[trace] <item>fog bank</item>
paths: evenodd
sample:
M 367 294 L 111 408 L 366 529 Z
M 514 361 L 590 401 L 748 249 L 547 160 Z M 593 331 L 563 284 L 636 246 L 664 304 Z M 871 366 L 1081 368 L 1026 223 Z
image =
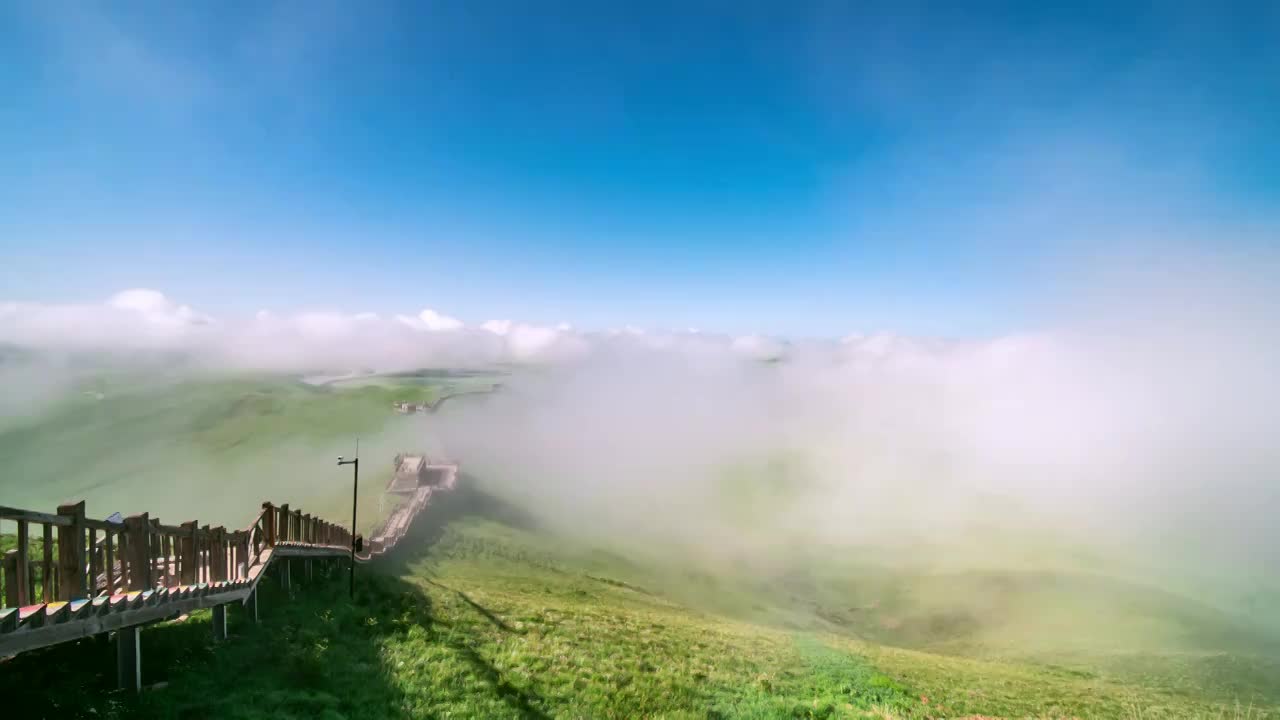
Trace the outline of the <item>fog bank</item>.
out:
M 1255 583 L 1274 576 L 1280 557 L 1279 513 L 1280 359 L 1279 267 L 1273 253 L 1261 253 L 1247 263 L 1208 259 L 1111 264 L 1039 331 L 982 339 L 919 338 L 883 333 L 811 340 L 646 330 L 586 331 L 495 320 L 472 326 L 432 310 L 390 317 L 337 313 L 216 319 L 152 291 L 126 291 L 97 306 L 8 303 L 0 307 L 0 341 L 10 346 L 0 367 L 0 418 L 37 418 L 42 405 L 79 386 L 86 354 L 124 367 L 150 362 L 172 374 L 487 366 L 513 369 L 501 394 L 451 405 L 439 415 L 407 420 L 390 446 L 416 442 L 459 459 L 487 486 L 564 529 L 595 534 L 625 547 L 672 541 L 706 556 L 785 565 L 793 549 L 876 547 L 882 557 L 935 567 L 1062 566 Z
M 1272 263 L 1247 269 L 1179 266 L 1164 272 L 1123 273 L 1065 314 L 1055 329 L 986 340 L 927 340 L 885 334 L 787 344 L 776 363 L 690 341 L 656 344 L 640 338 L 514 378 L 502 394 L 426 421 L 446 449 L 489 483 L 565 529 L 623 539 L 628 543 L 677 542 L 711 554 L 786 563 L 787 548 L 876 546 L 889 557 L 933 567 L 1053 567 L 1248 585 L 1272 581 L 1280 564 L 1280 452 L 1273 441 L 1280 429 L 1280 319 Z

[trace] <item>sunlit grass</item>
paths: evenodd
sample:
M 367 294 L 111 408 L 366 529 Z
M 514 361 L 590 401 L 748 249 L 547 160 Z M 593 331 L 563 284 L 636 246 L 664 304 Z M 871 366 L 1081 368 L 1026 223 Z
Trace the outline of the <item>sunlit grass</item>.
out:
M 20 657 L 0 670 L 0 685 L 18 684 L 34 702 L 47 703 L 53 694 L 66 716 L 91 712 L 99 717 L 339 718 L 432 717 L 904 718 L 993 717 L 1228 718 L 1254 720 L 1277 717 L 1276 696 L 1250 686 L 1251 699 L 1194 663 L 1180 677 L 1165 664 L 1085 668 L 938 654 L 877 644 L 843 632 L 789 629 L 698 611 L 633 581 L 638 568 L 555 537 L 467 515 L 420 539 L 423 544 L 407 557 L 391 558 L 377 577 L 362 567 L 356 603 L 348 602 L 341 571 L 287 597 L 270 579 L 263 587 L 262 624 L 254 626 L 239 611 L 232 616 L 233 639 L 222 646 L 210 643 L 207 617 L 144 631 L 146 683 L 166 683 L 135 700 L 111 691 L 111 645 L 94 640 Z M 68 677 L 78 678 L 73 692 L 59 686 Z M 1239 677 L 1250 679 L 1248 663 L 1241 659 Z

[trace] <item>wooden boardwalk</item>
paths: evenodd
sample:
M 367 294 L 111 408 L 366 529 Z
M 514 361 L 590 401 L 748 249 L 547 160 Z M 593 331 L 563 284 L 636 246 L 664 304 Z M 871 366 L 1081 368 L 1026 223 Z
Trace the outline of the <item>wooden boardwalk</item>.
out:
M 290 558 L 339 561 L 352 558 L 352 535 L 347 528 L 281 504 L 263 503 L 257 517 L 243 530 L 233 531 L 190 522 L 169 526 L 143 513 L 114 522 L 87 518 L 83 501 L 59 506 L 55 515 L 0 506 L 0 519 L 17 523 L 17 546 L 3 555 L 3 604 L 0 608 L 0 658 L 110 631 L 116 633 L 121 685 L 136 688 L 140 679 L 139 629 L 146 624 L 171 619 L 200 608 L 213 608 L 215 638 L 226 638 L 226 605 L 237 601 L 252 607 L 256 619 L 257 586 L 272 563 Z M 449 464 L 440 484 L 418 488 L 372 535 L 372 541 L 353 557 L 358 562 L 366 562 L 393 549 L 434 494 L 452 489 L 458 466 Z M 289 562 L 281 567 L 281 582 L 289 583 Z
M 358 554 L 358 559 L 366 560 L 389 551 L 407 531 L 420 511 L 428 505 L 434 493 L 451 491 L 455 487 L 458 468 L 457 463 L 444 463 L 425 461 L 425 467 L 436 479 L 435 484 L 406 488 L 403 484 L 403 478 L 397 474 L 388 485 L 386 495 L 394 495 L 406 498 L 392 512 L 380 528 L 372 534 L 363 554 Z

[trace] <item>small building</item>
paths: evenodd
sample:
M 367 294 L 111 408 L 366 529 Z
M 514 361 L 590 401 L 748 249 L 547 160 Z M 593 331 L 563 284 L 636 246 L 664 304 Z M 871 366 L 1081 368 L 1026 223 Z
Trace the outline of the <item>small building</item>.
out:
M 392 407 L 399 413 L 404 414 L 424 413 L 429 412 L 430 406 L 425 403 L 421 404 L 406 402 L 395 402 Z
M 457 468 L 456 463 L 444 462 L 432 462 L 426 455 L 397 454 L 395 458 L 395 473 L 387 488 L 387 492 L 396 493 L 413 493 L 422 487 L 431 486 L 452 487 Z
M 425 484 L 427 463 L 425 456 L 417 455 L 396 455 L 394 478 L 388 487 L 388 492 L 414 492 L 420 486 Z

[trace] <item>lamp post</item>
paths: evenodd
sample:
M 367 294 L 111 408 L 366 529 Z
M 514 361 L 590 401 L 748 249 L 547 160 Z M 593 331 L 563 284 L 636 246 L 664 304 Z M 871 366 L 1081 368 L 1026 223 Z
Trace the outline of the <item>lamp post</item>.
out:
M 354 570 L 356 559 L 356 531 L 358 487 L 358 471 L 359 463 L 357 442 L 357 456 L 351 460 L 346 460 L 340 455 L 337 460 L 338 466 L 353 465 L 353 504 L 352 511 L 351 544 L 350 587 L 350 595 L 354 599 Z

